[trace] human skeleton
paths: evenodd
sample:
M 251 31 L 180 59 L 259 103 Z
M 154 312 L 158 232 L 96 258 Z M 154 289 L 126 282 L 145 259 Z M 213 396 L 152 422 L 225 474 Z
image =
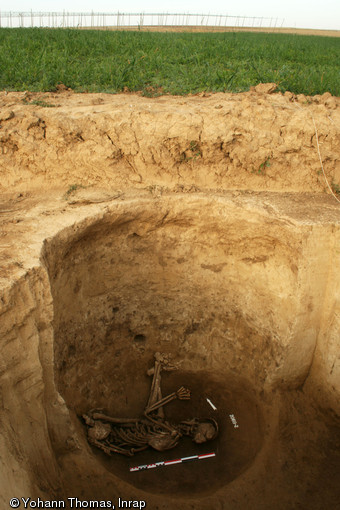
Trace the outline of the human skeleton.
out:
M 102 413 L 100 409 L 94 409 L 83 415 L 87 427 L 88 437 L 88 442 L 102 450 L 107 454 L 118 453 L 128 456 L 132 456 L 136 453 L 151 447 L 159 451 L 167 450 L 175 447 L 182 436 L 190 436 L 194 442 L 199 444 L 215 438 L 218 433 L 218 426 L 215 420 L 211 419 L 201 420 L 197 418 L 181 422 L 177 425 L 171 424 L 165 420 L 163 406 L 176 399 L 185 400 L 190 399 L 190 391 L 183 387 L 165 397 L 161 393 L 161 370 L 167 371 L 176 369 L 177 365 L 172 364 L 168 355 L 156 353 L 154 367 L 146 373 L 153 376 L 149 399 L 142 418 L 131 419 L 121 418 L 114 418 Z

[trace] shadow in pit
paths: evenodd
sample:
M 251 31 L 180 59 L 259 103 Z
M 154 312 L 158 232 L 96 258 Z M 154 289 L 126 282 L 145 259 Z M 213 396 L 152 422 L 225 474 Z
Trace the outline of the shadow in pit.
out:
M 130 457 L 114 454 L 110 457 L 96 448 L 92 448 L 94 456 L 104 465 L 106 469 L 127 482 L 144 491 L 157 494 L 171 494 L 172 497 L 211 494 L 237 477 L 251 465 L 263 442 L 262 415 L 253 390 L 246 383 L 203 372 L 183 372 L 179 371 L 170 375 L 164 374 L 162 381 L 164 395 L 170 393 L 182 385 L 190 389 L 192 394 L 190 401 L 175 401 L 169 404 L 165 410 L 167 421 L 175 423 L 195 417 L 200 418 L 214 418 L 219 424 L 219 434 L 217 438 L 200 446 L 187 437 L 183 437 L 175 448 L 162 452 L 150 449 Z M 129 471 L 130 467 L 207 453 L 215 452 L 215 457 L 191 461 L 180 464 L 133 472 Z M 218 409 L 213 409 L 207 401 L 208 397 Z

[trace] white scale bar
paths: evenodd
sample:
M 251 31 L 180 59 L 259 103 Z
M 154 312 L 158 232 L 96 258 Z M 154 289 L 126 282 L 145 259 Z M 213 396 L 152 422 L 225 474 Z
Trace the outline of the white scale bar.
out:
M 129 468 L 130 472 L 133 472 L 143 470 L 152 469 L 157 467 L 173 465 L 192 460 L 203 460 L 209 458 L 215 457 L 216 453 L 212 452 L 212 453 L 198 455 L 181 458 L 167 461 L 163 461 L 146 465 L 142 465 Z
M 213 409 L 215 412 L 217 409 L 217 407 L 213 404 L 209 398 L 206 398 L 207 401 Z

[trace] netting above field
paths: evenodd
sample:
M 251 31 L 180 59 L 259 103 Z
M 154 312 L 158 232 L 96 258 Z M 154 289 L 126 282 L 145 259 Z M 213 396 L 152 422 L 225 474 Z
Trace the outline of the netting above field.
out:
M 0 12 L 0 27 L 17 28 L 41 27 L 62 28 L 113 28 L 134 27 L 138 28 L 149 27 L 250 27 L 258 28 L 265 27 L 275 28 L 283 26 L 284 19 L 272 17 L 256 17 L 202 14 L 166 13 L 101 13 L 93 12 L 89 13 L 61 12 L 32 12 Z

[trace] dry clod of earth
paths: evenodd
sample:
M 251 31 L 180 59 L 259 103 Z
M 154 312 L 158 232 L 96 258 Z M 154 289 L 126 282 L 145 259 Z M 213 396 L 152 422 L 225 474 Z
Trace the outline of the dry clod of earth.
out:
M 274 92 L 277 88 L 277 85 L 274 83 L 261 83 L 254 87 L 251 87 L 251 90 L 253 90 L 258 93 L 270 94 Z
M 340 311 L 340 205 L 336 200 L 340 185 L 340 99 L 327 94 L 311 97 L 275 93 L 275 84 L 263 84 L 244 94 L 212 94 L 203 96 L 143 98 L 137 95 L 78 94 L 60 89 L 56 94 L 0 92 L 1 287 L 0 502 L 5 509 L 13 496 L 59 500 L 124 500 L 146 501 L 148 509 L 244 510 L 335 509 L 340 501 L 340 361 L 339 357 Z M 88 444 L 86 427 L 79 417 L 96 406 L 108 416 L 142 416 L 148 394 L 150 361 L 157 350 L 182 360 L 179 370 L 162 375 L 162 394 L 172 394 L 182 385 L 192 392 L 188 403 L 177 400 L 167 405 L 166 417 L 172 424 L 198 415 L 217 422 L 220 434 L 209 443 L 198 446 L 188 436 L 169 452 L 143 451 L 132 461 L 122 455 L 109 456 Z M 215 458 L 131 473 L 129 467 L 215 451 Z M 334 192 L 331 196 L 324 176 Z

